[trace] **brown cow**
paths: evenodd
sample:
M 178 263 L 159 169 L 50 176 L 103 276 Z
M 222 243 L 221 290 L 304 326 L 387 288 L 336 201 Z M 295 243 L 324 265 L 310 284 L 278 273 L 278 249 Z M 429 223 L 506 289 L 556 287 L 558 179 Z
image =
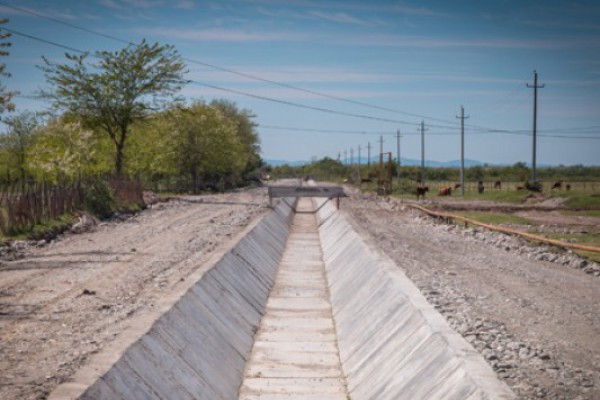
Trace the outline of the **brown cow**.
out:
M 570 184 L 566 184 L 566 190 L 569 191 L 571 190 L 571 185 Z
M 521 191 L 525 189 L 525 187 L 523 186 L 517 186 L 516 189 L 517 191 Z
M 553 190 L 554 189 L 560 189 L 558 190 L 562 189 L 562 181 L 556 181 L 553 185 L 551 189 Z
M 494 189 L 501 189 L 501 181 L 495 181 L 494 185 Z
M 460 188 L 461 186 L 461 184 L 460 183 L 456 183 L 454 186 L 454 190 L 456 190 Z
M 479 181 L 478 184 L 478 185 L 477 189 L 479 194 L 483 194 L 484 192 L 485 187 L 483 183 L 483 181 Z
M 417 200 L 419 200 L 419 199 L 421 195 L 424 199 L 425 197 L 425 193 L 429 191 L 428 186 L 417 186 L 416 191 Z
M 439 196 L 451 196 L 452 192 L 452 188 L 448 186 L 449 187 L 444 187 L 439 190 L 438 195 Z

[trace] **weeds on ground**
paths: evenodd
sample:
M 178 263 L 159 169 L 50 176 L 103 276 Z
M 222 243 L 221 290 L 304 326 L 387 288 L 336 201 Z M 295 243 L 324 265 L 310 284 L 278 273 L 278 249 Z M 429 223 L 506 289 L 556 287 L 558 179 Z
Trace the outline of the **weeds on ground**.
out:
M 508 213 L 494 212 L 472 211 L 458 211 L 452 213 L 458 215 L 475 220 L 482 223 L 493 225 L 507 224 L 526 225 L 530 225 L 533 223 L 531 221 L 525 218 Z

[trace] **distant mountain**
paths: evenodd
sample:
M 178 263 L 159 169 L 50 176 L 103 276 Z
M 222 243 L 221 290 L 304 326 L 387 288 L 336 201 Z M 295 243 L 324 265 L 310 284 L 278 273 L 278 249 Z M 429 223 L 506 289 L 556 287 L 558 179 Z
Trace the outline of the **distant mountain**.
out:
M 311 163 L 307 161 L 298 160 L 294 161 L 280 160 L 266 159 L 264 162 L 273 167 L 285 165 L 294 166 L 301 166 Z M 431 160 L 426 160 L 425 163 L 427 167 L 460 167 L 460 160 L 455 160 L 444 162 L 433 161 Z M 401 165 L 406 166 L 421 166 L 421 160 L 401 158 Z M 465 159 L 465 167 L 470 167 L 478 165 L 484 165 L 484 163 L 476 160 Z M 361 164 L 366 165 L 368 160 L 361 157 Z M 376 163 L 379 161 L 372 158 L 370 163 Z M 358 162 L 358 158 L 357 160 L 354 162 Z
M 311 163 L 307 161 L 295 161 L 281 160 L 265 159 L 264 162 L 269 165 L 273 167 L 281 166 L 283 165 L 296 166 L 300 166 L 305 165 Z

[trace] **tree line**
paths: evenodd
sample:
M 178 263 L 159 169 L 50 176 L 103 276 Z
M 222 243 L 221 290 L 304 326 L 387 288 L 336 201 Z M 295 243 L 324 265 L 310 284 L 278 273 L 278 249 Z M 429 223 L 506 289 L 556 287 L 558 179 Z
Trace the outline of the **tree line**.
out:
M 204 101 L 186 101 L 177 95 L 185 84 L 186 66 L 176 49 L 171 45 L 149 44 L 145 40 L 119 50 L 66 55 L 65 63 L 57 63 L 44 58 L 41 66 L 48 86 L 37 94 L 52 105 L 52 112 L 37 114 L 25 110 L 2 118 L 8 129 L 0 137 L 0 183 L 63 182 L 92 177 L 121 177 L 140 180 L 152 188 L 179 191 L 225 190 L 258 180 L 261 164 L 259 139 L 251 113 L 226 100 Z
M 301 166 L 282 165 L 265 169 L 275 179 L 286 178 L 300 178 L 308 175 L 320 180 L 329 180 L 336 181 L 347 180 L 356 182 L 360 179 L 366 179 L 377 180 L 379 168 L 378 163 L 371 163 L 370 167 L 364 164 L 360 165 L 360 177 L 358 173 L 358 164 L 347 165 L 337 160 L 326 157 Z M 465 179 L 472 182 L 485 181 L 492 181 L 526 182 L 531 177 L 531 171 L 524 162 L 518 162 L 512 165 L 503 166 L 491 165 L 479 165 L 465 168 Z M 572 165 L 574 166 L 562 166 L 538 168 L 538 178 L 547 181 L 557 181 L 562 180 L 575 182 L 580 181 L 600 181 L 600 167 L 594 166 Z M 425 168 L 425 180 L 434 181 L 451 181 L 460 182 L 460 168 L 445 167 Z M 421 168 L 417 166 L 400 166 L 400 175 L 402 179 L 415 182 L 421 178 Z M 398 176 L 397 164 L 394 162 L 391 167 L 394 178 Z

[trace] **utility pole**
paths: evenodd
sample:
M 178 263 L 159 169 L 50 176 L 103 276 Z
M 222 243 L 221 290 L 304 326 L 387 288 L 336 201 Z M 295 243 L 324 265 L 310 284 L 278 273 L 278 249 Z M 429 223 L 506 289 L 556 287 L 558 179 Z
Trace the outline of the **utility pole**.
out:
M 347 161 L 347 152 L 348 154 L 347 150 L 344 150 L 344 163 L 346 166 L 348 162 Z
M 361 166 L 361 147 L 362 146 L 358 145 L 358 173 L 359 183 L 360 183 L 362 179 L 361 178 L 360 168 Z
M 340 162 L 341 160 L 341 154 L 342 153 L 338 152 L 337 161 Z
M 378 188 L 382 188 L 384 184 L 383 169 L 383 135 L 380 135 L 379 143 L 380 145 L 379 163 L 378 172 Z
M 533 138 L 532 161 L 532 184 L 535 184 L 537 180 L 536 175 L 536 147 L 537 125 L 537 88 L 544 88 L 546 84 L 538 85 L 538 75 L 536 70 L 534 70 L 534 85 L 525 84 L 529 88 L 534 88 L 534 102 L 533 125 Z
M 401 165 L 400 144 L 400 138 L 402 137 L 400 133 L 400 131 L 398 128 L 397 133 L 397 178 L 399 182 L 400 180 L 400 175 L 401 177 L 400 169 Z
M 350 150 L 350 154 L 351 160 L 350 165 L 353 166 L 354 164 L 354 151 L 352 147 Z
M 421 133 L 421 181 L 424 182 L 425 178 L 425 137 L 424 132 L 429 129 L 425 129 L 424 125 L 424 121 L 422 120 L 420 129 Z
M 460 118 L 461 120 L 461 162 L 460 177 L 461 191 L 461 195 L 464 196 L 465 186 L 464 177 L 464 119 L 468 119 L 469 117 L 470 116 L 465 117 L 464 114 L 464 108 L 461 104 L 461 115 L 460 117 L 456 116 L 456 118 Z
M 371 159 L 371 150 L 372 146 L 371 146 L 369 141 L 367 146 L 368 154 L 368 169 L 370 169 Z

